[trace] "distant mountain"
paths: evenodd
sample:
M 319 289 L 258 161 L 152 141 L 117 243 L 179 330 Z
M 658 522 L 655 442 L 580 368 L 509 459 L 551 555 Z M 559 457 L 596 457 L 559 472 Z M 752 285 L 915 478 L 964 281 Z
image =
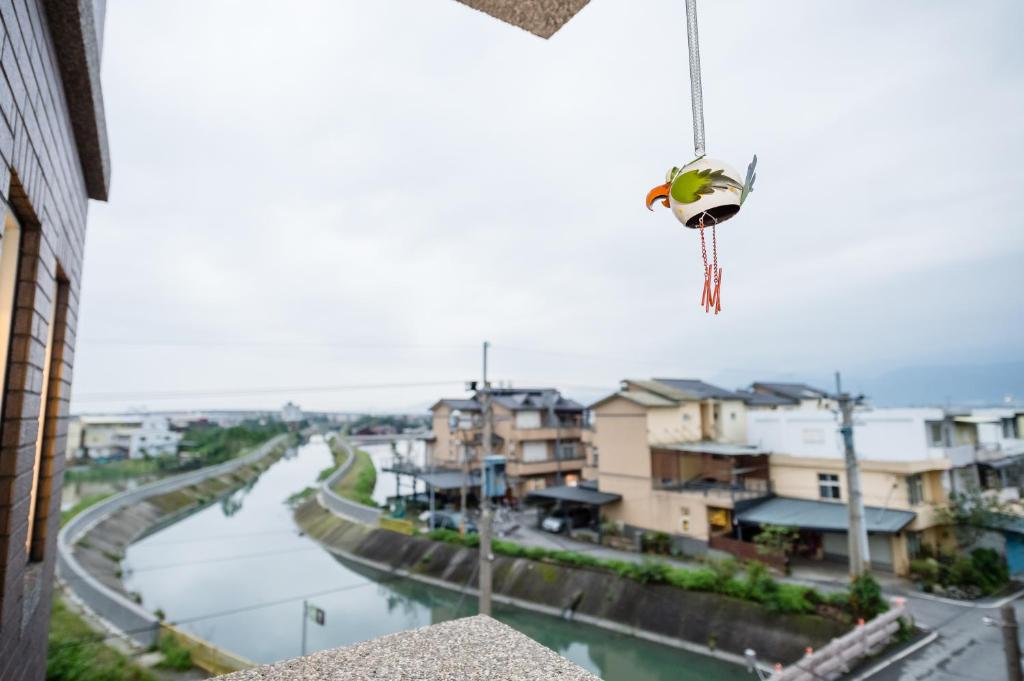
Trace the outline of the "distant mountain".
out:
M 856 381 L 856 388 L 867 395 L 874 404 L 881 406 L 922 406 L 926 405 L 995 406 L 1006 404 L 1024 405 L 1024 361 L 982 365 L 958 365 L 907 367 L 893 370 L 863 381 Z
M 977 365 L 964 365 L 960 364 L 902 367 L 878 373 L 850 370 L 843 372 L 843 388 L 851 392 L 864 394 L 873 405 L 886 407 L 913 406 L 962 406 L 966 407 L 1015 405 L 1024 408 L 1024 361 Z M 802 382 L 826 390 L 834 390 L 835 382 L 834 373 L 813 371 L 761 372 L 751 375 L 750 370 L 730 370 L 717 373 L 709 381 L 723 387 L 734 388 L 743 387 L 754 381 Z

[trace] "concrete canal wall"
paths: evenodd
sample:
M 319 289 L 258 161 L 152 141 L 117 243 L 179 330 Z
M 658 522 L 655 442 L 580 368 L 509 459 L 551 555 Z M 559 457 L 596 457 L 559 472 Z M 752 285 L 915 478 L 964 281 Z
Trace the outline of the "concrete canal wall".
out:
M 786 663 L 801 658 L 806 646 L 820 647 L 847 630 L 842 624 L 819 616 L 774 613 L 755 603 L 708 593 L 688 591 L 661 584 L 643 584 L 602 571 L 497 555 L 494 559 L 494 600 L 557 616 L 572 610 L 574 619 L 625 634 L 741 663 L 744 649 L 754 648 L 762 658 Z M 354 522 L 330 512 L 313 499 L 297 508 L 295 518 L 302 529 L 337 556 L 396 575 L 452 589 L 475 593 L 478 550 L 400 534 Z
M 251 483 L 285 452 L 288 435 L 279 435 L 248 454 L 221 464 L 163 479 L 111 497 L 87 509 L 70 521 L 61 531 L 58 538 L 58 575 L 72 594 L 105 622 L 114 633 L 124 635 L 145 648 L 154 644 L 158 638 L 161 624 L 155 615 L 141 607 L 125 589 L 121 579 L 120 562 L 128 545 L 143 536 L 221 498 L 231 492 Z

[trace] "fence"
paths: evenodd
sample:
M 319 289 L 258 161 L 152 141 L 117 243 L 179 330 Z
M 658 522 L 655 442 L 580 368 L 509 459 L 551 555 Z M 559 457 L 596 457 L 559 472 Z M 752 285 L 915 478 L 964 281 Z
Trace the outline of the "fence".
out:
M 90 609 L 120 633 L 126 635 L 146 649 L 157 642 L 160 623 L 155 616 L 122 594 L 106 586 L 94 577 L 78 562 L 73 553 L 74 544 L 95 526 L 116 512 L 150 497 L 172 491 L 226 474 L 260 459 L 285 441 L 288 435 L 280 435 L 265 443 L 249 454 L 212 467 L 204 468 L 156 481 L 116 495 L 88 508 L 74 518 L 60 531 L 57 541 L 58 552 L 57 567 L 58 576 L 67 583 L 72 593 Z
M 889 644 L 894 635 L 900 630 L 900 618 L 910 618 L 903 598 L 893 598 L 893 608 L 866 623 L 860 624 L 852 632 L 833 640 L 824 647 L 816 651 L 809 649 L 807 654 L 797 662 L 783 669 L 778 666 L 769 681 L 830 681 L 848 672 L 858 662 L 867 656 L 876 654 Z
M 724 536 L 714 536 L 709 537 L 708 548 L 723 551 L 743 560 L 758 561 L 785 573 L 788 563 L 788 558 L 784 556 L 765 554 L 761 554 L 758 550 L 758 545 Z
M 334 440 L 343 447 L 347 454 L 347 459 L 337 470 L 322 483 L 318 496 L 319 503 L 332 512 L 353 521 L 377 527 L 383 513 L 381 509 L 368 507 L 343 497 L 336 493 L 333 489 L 334 485 L 345 476 L 355 463 L 356 459 L 355 450 L 343 439 L 338 437 Z
M 253 662 L 219 648 L 183 630 L 168 624 L 162 624 L 161 631 L 161 636 L 169 636 L 174 638 L 180 646 L 186 649 L 190 652 L 193 665 L 216 676 L 256 666 Z

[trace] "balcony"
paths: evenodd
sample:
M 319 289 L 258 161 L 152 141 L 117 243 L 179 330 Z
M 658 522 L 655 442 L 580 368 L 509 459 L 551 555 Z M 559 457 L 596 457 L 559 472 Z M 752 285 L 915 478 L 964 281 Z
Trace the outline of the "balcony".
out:
M 655 479 L 652 485 L 653 489 L 686 493 L 695 493 L 710 498 L 721 500 L 729 499 L 734 502 L 771 496 L 772 492 L 770 480 L 751 478 L 746 478 L 733 483 L 709 480 L 697 479 L 686 481 Z

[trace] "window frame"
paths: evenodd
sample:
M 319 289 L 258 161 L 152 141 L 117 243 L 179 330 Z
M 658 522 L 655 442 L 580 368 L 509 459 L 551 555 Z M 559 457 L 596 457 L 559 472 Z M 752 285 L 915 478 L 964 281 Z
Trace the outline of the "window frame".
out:
M 825 500 L 842 500 L 841 485 L 838 473 L 831 473 L 819 472 L 817 474 L 819 498 Z M 825 490 L 829 490 L 833 493 L 827 494 Z

